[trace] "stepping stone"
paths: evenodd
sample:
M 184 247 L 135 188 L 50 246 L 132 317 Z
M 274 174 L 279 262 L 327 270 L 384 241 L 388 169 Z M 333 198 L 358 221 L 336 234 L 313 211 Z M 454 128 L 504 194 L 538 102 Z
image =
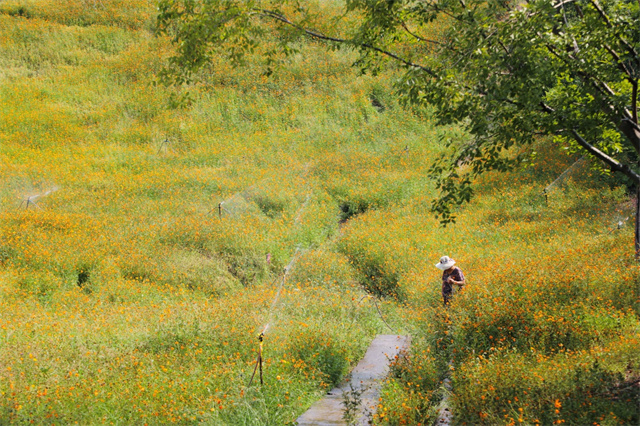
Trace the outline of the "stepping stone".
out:
M 299 426 L 319 426 L 348 425 L 343 417 L 345 412 L 344 399 L 345 391 L 349 400 L 354 400 L 354 394 L 360 394 L 361 404 L 355 416 L 357 425 L 368 425 L 378 406 L 381 384 L 389 373 L 389 362 L 395 358 L 401 350 L 408 348 L 410 341 L 410 336 L 386 335 L 378 335 L 372 342 L 364 357 L 352 371 L 350 376 L 350 380 L 346 380 L 337 387 L 333 389 L 322 399 L 313 404 L 308 411 L 299 417 L 296 421 Z

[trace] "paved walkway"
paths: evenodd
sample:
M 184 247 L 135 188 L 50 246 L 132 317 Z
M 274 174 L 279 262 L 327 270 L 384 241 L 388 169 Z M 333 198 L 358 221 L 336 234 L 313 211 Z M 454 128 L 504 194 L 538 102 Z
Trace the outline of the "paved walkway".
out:
M 354 415 L 356 425 L 368 425 L 378 405 L 381 385 L 382 380 L 386 377 L 389 371 L 389 362 L 402 350 L 408 348 L 410 341 L 409 336 L 387 335 L 378 335 L 371 344 L 364 357 L 352 371 L 350 379 L 333 389 L 321 400 L 312 405 L 307 411 L 297 419 L 298 426 L 321 426 L 348 425 L 344 419 L 345 407 L 345 394 L 350 401 L 355 400 L 354 396 L 359 394 L 361 400 L 360 407 Z

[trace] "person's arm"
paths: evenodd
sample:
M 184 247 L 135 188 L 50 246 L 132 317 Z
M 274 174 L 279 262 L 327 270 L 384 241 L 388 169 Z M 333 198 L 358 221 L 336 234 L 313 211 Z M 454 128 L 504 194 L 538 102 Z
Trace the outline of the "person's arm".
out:
M 458 280 L 454 279 L 453 276 L 449 277 L 448 282 L 451 284 L 456 285 L 461 287 L 465 285 L 466 284 L 464 276 L 461 270 L 459 268 L 457 271 L 457 276 Z

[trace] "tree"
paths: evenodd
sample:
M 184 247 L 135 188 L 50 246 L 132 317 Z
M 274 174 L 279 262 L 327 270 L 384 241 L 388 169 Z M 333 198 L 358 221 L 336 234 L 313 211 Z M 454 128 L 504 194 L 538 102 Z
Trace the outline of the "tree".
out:
M 397 87 L 403 100 L 421 106 L 432 106 L 439 124 L 460 124 L 472 135 L 469 140 L 452 142 L 449 154 L 437 160 L 431 170 L 441 194 L 431 205 L 444 225 L 455 220 L 454 208 L 472 198 L 474 177 L 489 170 L 505 171 L 522 159 L 504 154 L 513 147 L 530 145 L 540 135 L 552 136 L 556 142 L 597 159 L 603 168 L 624 175 L 640 192 L 640 128 L 638 120 L 638 83 L 640 76 L 640 0 L 345 0 L 343 19 L 353 19 L 341 28 L 339 19 L 325 19 L 310 6 L 297 1 L 187 0 L 159 0 L 158 30 L 171 36 L 177 50 L 163 78 L 170 83 L 183 83 L 205 64 L 213 51 L 221 52 L 238 64 L 270 35 L 269 49 L 264 55 L 269 73 L 283 56 L 295 51 L 299 37 L 309 37 L 324 41 L 333 48 L 349 47 L 361 52 L 357 63 L 364 71 L 376 71 L 384 58 L 405 70 Z M 636 256 L 640 258 L 640 196 L 637 192 L 635 246 Z M 435 23 L 440 28 L 434 36 Z

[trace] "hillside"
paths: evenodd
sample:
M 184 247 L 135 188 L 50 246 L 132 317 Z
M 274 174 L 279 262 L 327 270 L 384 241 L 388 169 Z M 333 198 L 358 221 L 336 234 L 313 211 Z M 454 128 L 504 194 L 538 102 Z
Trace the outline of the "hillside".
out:
M 0 0 L 0 424 L 289 424 L 354 366 L 376 333 L 411 334 L 413 350 L 394 367 L 375 420 L 376 424 L 431 424 L 442 396 L 441 380 L 449 373 L 453 382 L 452 409 L 459 424 L 637 424 L 640 419 L 638 379 L 640 375 L 639 269 L 633 257 L 632 201 L 613 179 L 593 173 L 588 163 L 542 139 L 527 165 L 507 174 L 488 174 L 478 183 L 476 199 L 461 210 L 457 222 L 443 229 L 428 210 L 436 191 L 426 172 L 447 138 L 465 138 L 464 130 L 434 126 L 428 113 L 404 108 L 393 93 L 394 72 L 358 77 L 349 52 L 329 51 L 312 42 L 283 69 L 267 79 L 256 65 L 236 69 L 218 58 L 191 92 L 190 106 L 175 101 L 182 93 L 154 83 L 172 47 L 153 33 L 154 5 L 147 0 Z M 441 305 L 440 272 L 433 265 L 445 254 L 456 259 L 470 283 L 446 311 Z M 258 351 L 257 335 L 264 331 L 265 384 L 248 386 Z

